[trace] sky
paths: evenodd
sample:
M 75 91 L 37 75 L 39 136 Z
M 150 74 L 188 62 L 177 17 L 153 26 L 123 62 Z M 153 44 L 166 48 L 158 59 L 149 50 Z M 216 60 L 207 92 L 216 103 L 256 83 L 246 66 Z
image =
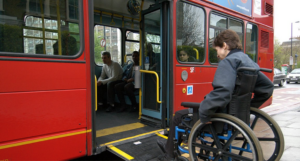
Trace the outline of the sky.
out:
M 293 37 L 300 36 L 300 0 L 274 0 L 274 34 L 276 39 L 278 39 L 281 43 L 285 41 L 289 41 L 291 36 L 291 23 L 293 23 Z M 294 22 L 299 21 L 299 24 Z

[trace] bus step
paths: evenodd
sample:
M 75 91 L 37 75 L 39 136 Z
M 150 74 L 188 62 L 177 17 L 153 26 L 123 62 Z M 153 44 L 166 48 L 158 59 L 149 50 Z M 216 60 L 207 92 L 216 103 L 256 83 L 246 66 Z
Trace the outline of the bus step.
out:
M 142 115 L 141 118 L 141 123 L 143 123 L 149 126 L 154 127 L 161 128 L 161 120 L 147 116 Z

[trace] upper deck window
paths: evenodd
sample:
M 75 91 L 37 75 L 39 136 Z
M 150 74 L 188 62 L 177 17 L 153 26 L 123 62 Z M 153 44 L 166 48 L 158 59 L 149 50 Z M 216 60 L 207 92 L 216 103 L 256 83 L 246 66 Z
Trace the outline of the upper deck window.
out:
M 203 9 L 199 7 L 197 7 L 193 5 L 181 2 L 178 2 L 177 5 L 177 57 L 179 62 L 182 63 L 191 63 L 189 62 L 196 63 L 203 63 L 205 59 L 204 41 L 205 35 L 205 14 Z
M 44 55 L 56 55 L 71 56 L 76 55 L 79 51 L 81 43 L 80 42 L 80 36 L 79 15 L 78 0 L 62 0 L 58 1 L 54 0 L 47 0 L 43 1 L 37 0 L 18 0 L 14 1 L 5 1 L 3 8 L 4 12 L 0 16 L 0 52 L 5 52 L 31 54 L 31 55 L 35 54 Z M 67 19 L 72 14 L 72 21 Z M 71 7 L 74 10 L 70 10 Z
M 210 17 L 209 39 L 209 59 L 210 63 L 218 63 L 217 53 L 215 49 L 213 47 L 213 42 L 216 36 L 221 32 L 227 29 L 230 29 L 234 31 L 239 35 L 240 41 L 243 45 L 243 26 L 242 21 L 235 20 L 229 17 L 223 16 L 224 15 L 219 15 L 212 13 Z

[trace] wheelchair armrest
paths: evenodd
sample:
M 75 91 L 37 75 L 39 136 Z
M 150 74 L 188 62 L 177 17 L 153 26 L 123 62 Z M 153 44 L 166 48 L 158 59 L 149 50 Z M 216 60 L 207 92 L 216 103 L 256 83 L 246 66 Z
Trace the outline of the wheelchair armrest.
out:
M 182 106 L 186 108 L 193 108 L 194 113 L 195 112 L 199 110 L 198 109 L 200 105 L 200 103 L 194 102 L 182 102 L 181 105 Z

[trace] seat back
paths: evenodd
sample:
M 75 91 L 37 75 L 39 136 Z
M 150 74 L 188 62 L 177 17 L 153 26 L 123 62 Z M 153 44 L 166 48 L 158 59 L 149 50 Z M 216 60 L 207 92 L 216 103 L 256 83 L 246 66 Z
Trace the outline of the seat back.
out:
M 95 65 L 95 74 L 97 78 L 98 80 L 100 76 L 102 71 L 102 66 Z
M 253 68 L 239 68 L 237 71 L 237 75 L 235 84 L 235 88 L 233 93 L 232 98 L 228 106 L 228 114 L 232 115 L 240 119 L 246 123 L 247 124 L 251 123 L 250 122 L 250 104 L 253 91 L 255 86 L 256 80 L 257 78 L 258 70 L 257 70 Z

